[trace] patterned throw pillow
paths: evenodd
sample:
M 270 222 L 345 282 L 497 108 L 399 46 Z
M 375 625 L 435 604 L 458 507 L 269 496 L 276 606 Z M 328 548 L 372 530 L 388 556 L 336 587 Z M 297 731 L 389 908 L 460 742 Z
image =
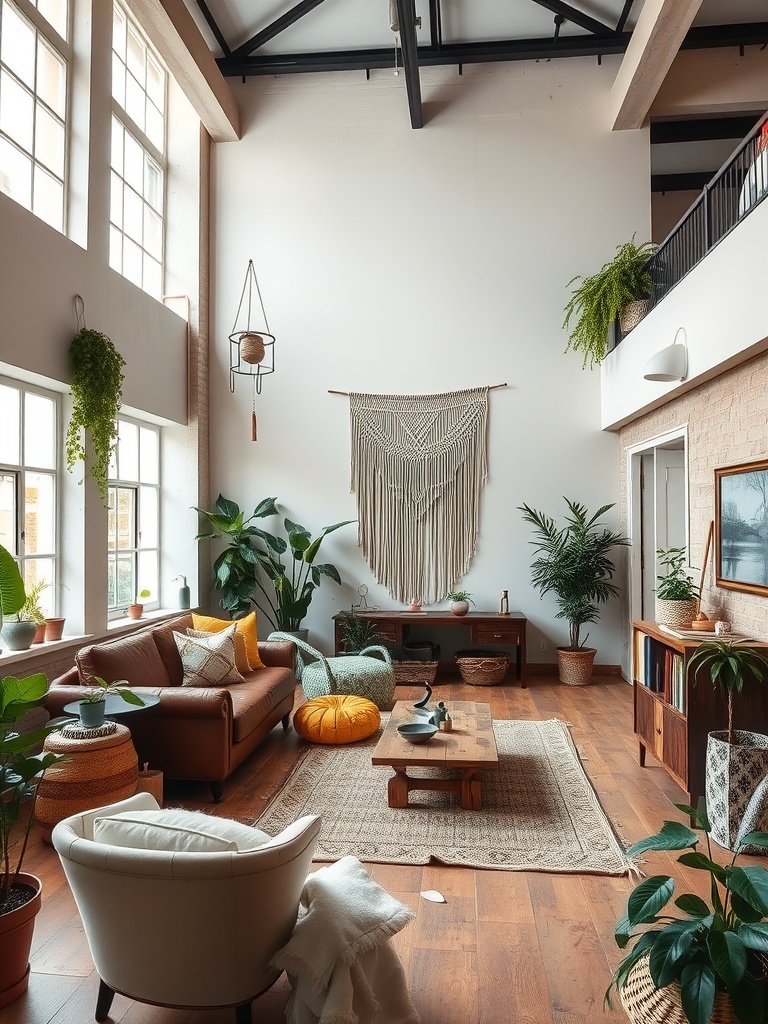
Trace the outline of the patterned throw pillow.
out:
M 235 665 L 235 647 L 234 642 L 235 624 L 218 633 L 193 636 L 188 634 L 197 632 L 193 630 L 184 635 L 174 630 L 173 635 L 181 660 L 184 674 L 181 686 L 221 686 L 245 681 Z
M 235 640 L 236 652 L 236 663 L 239 671 L 244 674 L 252 670 L 260 669 L 265 667 L 259 656 L 257 634 L 257 615 L 255 611 L 242 618 L 235 620 L 236 628 Z M 231 626 L 232 620 L 224 620 L 209 616 L 205 616 L 192 612 L 193 628 L 210 633 L 215 633 Z

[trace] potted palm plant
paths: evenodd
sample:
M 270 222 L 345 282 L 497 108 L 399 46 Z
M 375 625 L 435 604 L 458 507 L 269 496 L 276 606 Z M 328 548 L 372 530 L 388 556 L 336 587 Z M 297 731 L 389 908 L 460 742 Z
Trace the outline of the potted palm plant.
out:
M 40 908 L 42 883 L 36 876 L 22 872 L 23 861 L 33 820 L 36 785 L 45 769 L 63 759 L 61 755 L 37 752 L 47 735 L 58 727 L 49 725 L 24 732 L 22 720 L 25 715 L 44 704 L 47 688 L 47 677 L 40 673 L 20 679 L 9 675 L 0 680 L 0 1007 L 5 1006 L 26 991 L 29 973 L 29 958 L 35 919 Z
M 657 622 L 672 626 L 690 625 L 697 615 L 699 591 L 691 576 L 685 572 L 686 552 L 685 547 L 673 547 L 666 549 L 657 549 L 658 564 L 666 570 L 663 575 L 657 576 L 657 586 L 655 592 L 655 616 Z
M 727 730 L 710 732 L 707 739 L 705 782 L 706 801 L 714 841 L 726 849 L 733 850 L 746 813 L 768 812 L 768 796 L 759 785 L 768 774 L 768 736 L 756 732 L 733 729 L 733 699 L 742 693 L 745 685 L 762 685 L 768 668 L 768 658 L 762 650 L 742 641 L 731 639 L 713 639 L 699 644 L 689 662 L 695 683 L 707 675 L 714 687 L 719 689 L 727 704 Z M 754 800 L 766 802 L 762 809 L 755 806 Z
M 338 569 L 328 563 L 317 563 L 316 558 L 322 542 L 327 535 L 353 521 L 344 521 L 323 528 L 321 533 L 315 538 L 302 526 L 284 516 L 282 525 L 287 538 L 273 534 L 252 524 L 254 520 L 279 515 L 275 497 L 263 499 L 247 519 L 238 504 L 219 495 L 213 512 L 199 508 L 195 510 L 207 519 L 213 530 L 198 534 L 197 539 L 224 538 L 229 545 L 216 560 L 213 567 L 215 588 L 222 591 L 221 606 L 234 618 L 243 617 L 256 604 L 277 631 L 298 632 L 308 611 L 313 595 L 324 576 L 341 585 Z M 288 551 L 291 557 L 287 565 L 282 558 Z
M 589 634 L 581 637 L 581 627 L 587 623 L 599 621 L 599 605 L 618 593 L 618 588 L 611 581 L 616 568 L 609 555 L 614 546 L 629 544 L 626 537 L 601 525 L 600 520 L 614 505 L 606 504 L 591 515 L 583 504 L 564 498 L 569 511 L 562 526 L 558 526 L 553 519 L 525 504 L 518 507 L 525 521 L 534 527 L 534 540 L 530 542 L 538 556 L 531 565 L 533 586 L 543 594 L 554 593 L 559 610 L 555 617 L 568 620 L 570 645 L 556 648 L 560 681 L 570 685 L 583 685 L 590 682 L 596 649 L 585 647 Z
M 706 814 L 680 803 L 677 807 L 692 818 L 705 834 L 707 851 L 698 851 L 699 835 L 681 822 L 666 821 L 660 832 L 633 845 L 627 852 L 631 858 L 647 851 L 685 851 L 676 861 L 686 867 L 705 871 L 709 876 L 710 903 L 693 893 L 680 894 L 673 902 L 683 915 L 671 916 L 663 911 L 675 893 L 675 880 L 666 874 L 645 878 L 629 896 L 626 913 L 615 928 L 615 942 L 624 950 L 632 940 L 634 944 L 615 971 L 606 999 L 615 985 L 632 1024 L 648 1024 L 652 1021 L 731 1024 L 762 1024 L 766 1018 L 766 953 L 768 942 L 768 872 L 763 866 L 737 866 L 737 855 L 747 847 L 768 851 L 768 832 L 755 832 L 744 835 L 730 864 L 723 866 L 713 860 L 710 842 L 711 826 Z
M 637 246 L 634 235 L 630 241 L 617 247 L 616 256 L 590 277 L 576 276 L 569 282 L 567 287 L 579 282 L 566 306 L 563 327 L 569 331 L 566 349 L 581 353 L 583 357 L 582 368 L 601 363 L 608 351 L 608 331 L 618 317 L 622 332 L 626 335 L 646 314 L 653 283 L 647 264 L 656 247 L 651 241 Z

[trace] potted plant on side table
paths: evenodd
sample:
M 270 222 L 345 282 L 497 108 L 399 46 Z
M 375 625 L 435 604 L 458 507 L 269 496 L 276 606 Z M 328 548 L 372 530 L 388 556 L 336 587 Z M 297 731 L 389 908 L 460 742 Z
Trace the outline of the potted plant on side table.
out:
M 29 977 L 29 958 L 35 919 L 40 908 L 42 884 L 36 876 L 21 871 L 28 838 L 34 818 L 34 803 L 37 782 L 46 768 L 61 761 L 62 756 L 52 753 L 37 753 L 45 738 L 59 726 L 50 725 L 27 732 L 19 731 L 21 720 L 27 713 L 43 705 L 48 687 L 46 675 L 39 673 L 21 679 L 9 675 L 0 680 L 0 1007 L 7 1005 L 26 991 Z
M 665 573 L 656 577 L 658 584 L 655 591 L 655 611 L 656 621 L 669 626 L 690 627 L 697 614 L 699 591 L 691 576 L 685 573 L 686 547 L 672 547 L 667 549 L 657 549 L 656 553 L 659 567 L 665 567 Z
M 615 942 L 624 950 L 632 939 L 634 944 L 617 968 L 606 996 L 607 1000 L 614 985 L 632 1024 L 663 1021 L 667 1024 L 709 1024 L 761 1024 L 765 1022 L 768 936 L 768 872 L 763 866 L 736 866 L 736 855 L 725 867 L 713 861 L 707 815 L 681 803 L 677 807 L 692 818 L 705 833 L 707 852 L 697 850 L 699 835 L 681 822 L 665 821 L 661 832 L 632 845 L 626 853 L 631 857 L 649 851 L 687 851 L 676 859 L 687 868 L 702 870 L 710 875 L 710 903 L 690 892 L 676 896 L 674 903 L 684 916 L 669 916 L 663 911 L 675 893 L 675 881 L 666 874 L 645 878 L 629 896 L 626 913 L 615 929 Z M 744 835 L 736 854 L 746 847 L 768 850 L 768 833 L 756 832 Z
M 712 685 L 720 690 L 727 703 L 727 730 L 709 732 L 707 740 L 705 782 L 706 803 L 714 841 L 729 851 L 734 848 L 746 817 L 753 821 L 768 822 L 768 736 L 747 730 L 735 730 L 733 726 L 733 696 L 742 694 L 745 683 L 755 686 L 763 685 L 768 665 L 768 658 L 763 651 L 742 641 L 730 639 L 715 639 L 701 643 L 688 662 L 695 682 L 708 675 Z
M 470 593 L 463 590 L 456 590 L 446 594 L 445 599 L 451 603 L 451 610 L 454 615 L 461 616 L 468 614 L 470 604 L 474 604 Z
M 84 728 L 98 728 L 103 725 L 106 711 L 106 698 L 111 695 L 122 698 L 125 702 L 136 707 L 143 707 L 145 703 L 143 699 L 127 687 L 127 680 L 122 679 L 109 683 L 103 678 L 99 676 L 93 676 L 94 684 L 88 687 L 82 691 L 78 709 L 81 723 Z
M 618 593 L 618 589 L 611 581 L 616 568 L 609 555 L 613 547 L 630 543 L 626 537 L 601 525 L 600 520 L 614 505 L 606 504 L 591 515 L 583 504 L 564 498 L 569 511 L 562 526 L 558 526 L 553 519 L 525 504 L 518 507 L 525 521 L 533 526 L 535 539 L 531 542 L 538 556 L 532 564 L 532 584 L 542 595 L 554 593 L 559 610 L 556 617 L 568 620 L 570 645 L 556 648 L 560 681 L 570 685 L 583 685 L 590 682 L 596 649 L 585 647 L 589 634 L 581 638 L 581 627 L 586 623 L 599 621 L 599 605 Z

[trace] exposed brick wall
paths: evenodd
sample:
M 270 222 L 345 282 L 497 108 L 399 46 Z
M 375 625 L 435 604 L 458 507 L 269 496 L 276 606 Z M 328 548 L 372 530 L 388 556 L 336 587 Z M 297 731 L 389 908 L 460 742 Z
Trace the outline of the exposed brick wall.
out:
M 768 458 L 768 355 L 763 354 L 720 376 L 627 426 L 620 431 L 621 458 L 621 511 L 623 527 L 627 527 L 627 447 L 649 440 L 677 427 L 687 424 L 691 561 L 693 565 L 701 565 L 708 527 L 715 513 L 714 469 Z M 762 640 L 768 640 L 768 598 L 714 587 L 714 550 L 710 557 L 702 595 L 702 608 L 709 616 L 728 619 L 736 630 Z

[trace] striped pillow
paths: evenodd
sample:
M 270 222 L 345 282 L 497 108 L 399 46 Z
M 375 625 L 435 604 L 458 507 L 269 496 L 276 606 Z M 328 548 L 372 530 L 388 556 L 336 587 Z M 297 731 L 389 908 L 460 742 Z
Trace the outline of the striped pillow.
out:
M 188 635 L 197 631 L 188 631 L 186 635 L 173 630 L 173 635 L 181 660 L 184 674 L 181 686 L 203 687 L 220 686 L 243 682 L 243 677 L 236 667 L 234 637 L 236 626 L 234 625 L 220 632 L 203 636 Z

